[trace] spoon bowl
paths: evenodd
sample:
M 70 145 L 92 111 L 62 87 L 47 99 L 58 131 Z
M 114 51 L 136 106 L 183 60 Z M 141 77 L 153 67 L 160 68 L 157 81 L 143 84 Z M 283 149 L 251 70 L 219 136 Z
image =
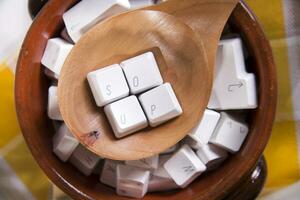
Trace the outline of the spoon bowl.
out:
M 102 157 L 117 160 L 136 160 L 158 154 L 179 142 L 196 124 L 200 120 L 209 99 L 212 83 L 212 74 L 208 65 L 202 42 L 194 33 L 192 29 L 174 17 L 159 11 L 140 10 L 126 13 L 116 16 L 97 25 L 84 35 L 75 45 L 66 60 L 62 69 L 58 85 L 58 94 L 60 111 L 67 126 L 78 140 L 93 152 Z M 155 128 L 147 128 L 121 139 L 116 138 L 104 113 L 103 108 L 97 107 L 86 78 L 88 73 L 109 65 L 122 62 L 124 60 L 146 52 L 153 51 L 164 81 L 171 83 L 183 110 L 183 114 Z M 91 134 L 95 130 L 99 131 L 97 135 Z

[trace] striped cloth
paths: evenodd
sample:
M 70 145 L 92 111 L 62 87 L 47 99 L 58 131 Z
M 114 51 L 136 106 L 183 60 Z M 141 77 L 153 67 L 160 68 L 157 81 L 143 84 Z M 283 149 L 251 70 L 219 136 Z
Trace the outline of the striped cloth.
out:
M 298 98 L 300 97 L 300 1 L 296 0 L 248 0 L 247 2 L 254 11 L 259 19 L 270 41 L 273 51 L 275 61 L 277 66 L 277 70 L 279 90 L 278 103 L 275 126 L 269 143 L 265 151 L 269 172 L 266 186 L 265 193 L 269 193 L 282 187 L 293 183 L 300 180 L 300 102 Z
M 279 87 L 279 98 L 277 110 L 276 121 L 270 141 L 265 151 L 269 172 L 265 189 L 261 197 L 264 199 L 272 199 L 281 188 L 293 184 L 287 193 L 291 193 L 291 191 L 300 191 L 300 185 L 296 183 L 300 178 L 300 101 L 296 98 L 300 96 L 300 0 L 245 0 L 254 11 L 259 19 L 271 43 L 277 68 Z M 31 23 L 27 8 L 27 0 L 0 0 L 0 23 L 2 27 L 0 30 L 0 116 L 5 116 L 0 118 L 0 199 L 8 199 L 12 200 L 25 199 L 31 199 L 44 200 L 48 198 L 51 190 L 51 185 L 32 157 L 23 139 L 18 126 L 15 112 L 13 92 L 14 82 L 14 73 L 18 51 L 26 31 Z M 281 192 L 277 195 L 285 196 L 287 194 Z

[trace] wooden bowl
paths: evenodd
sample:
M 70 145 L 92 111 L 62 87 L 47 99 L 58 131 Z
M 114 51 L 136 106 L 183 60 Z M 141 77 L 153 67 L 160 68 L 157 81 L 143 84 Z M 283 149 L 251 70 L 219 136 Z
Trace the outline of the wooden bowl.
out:
M 53 182 L 74 199 L 129 199 L 115 195 L 115 190 L 100 183 L 98 175 L 93 175 L 89 177 L 84 176 L 70 164 L 61 162 L 52 152 L 52 138 L 54 134 L 54 128 L 52 122 L 47 116 L 46 112 L 47 104 L 47 96 L 48 88 L 51 82 L 45 76 L 40 61 L 48 38 L 58 36 L 63 27 L 62 15 L 66 10 L 77 2 L 77 0 L 51 0 L 43 9 L 32 25 L 23 44 L 18 63 L 16 75 L 15 92 L 16 107 L 19 121 L 25 139 L 33 155 L 41 167 L 50 179 Z M 236 154 L 230 157 L 220 168 L 213 172 L 202 176 L 191 184 L 187 189 L 162 193 L 157 193 L 147 194 L 144 199 L 198 199 L 220 199 L 225 197 L 236 188 L 247 176 L 255 165 L 263 151 L 270 135 L 275 113 L 277 93 L 275 67 L 270 46 L 260 26 L 255 17 L 246 5 L 240 2 L 235 9 L 229 20 L 230 27 L 236 32 L 241 34 L 249 54 L 247 64 L 256 75 L 258 88 L 258 100 L 259 104 L 257 109 L 251 111 L 248 121 L 250 125 L 250 132 L 241 150 Z

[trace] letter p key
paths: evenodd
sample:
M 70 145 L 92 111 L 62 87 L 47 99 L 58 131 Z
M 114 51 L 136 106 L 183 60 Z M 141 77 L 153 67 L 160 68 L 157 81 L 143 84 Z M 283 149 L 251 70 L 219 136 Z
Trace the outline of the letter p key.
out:
M 150 111 L 151 109 L 151 113 L 153 116 L 155 109 L 156 111 L 156 106 L 157 105 L 153 104 L 152 103 L 151 107 Z

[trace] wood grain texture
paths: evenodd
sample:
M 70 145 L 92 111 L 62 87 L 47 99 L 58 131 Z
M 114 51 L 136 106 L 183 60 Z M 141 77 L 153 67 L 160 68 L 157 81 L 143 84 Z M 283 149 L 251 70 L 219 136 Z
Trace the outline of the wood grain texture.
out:
M 207 54 L 209 68 L 214 68 L 215 62 L 215 57 L 217 49 L 218 42 L 220 38 L 223 29 L 227 20 L 232 12 L 238 1 L 238 0 L 178 0 L 169 0 L 157 6 L 153 6 L 144 8 L 144 9 L 149 10 L 155 10 L 164 12 L 172 15 L 181 20 L 190 27 L 191 27 L 197 36 L 202 39 L 205 50 Z M 211 71 L 213 74 L 214 70 Z
M 40 63 L 41 58 L 48 38 L 57 37 L 60 33 L 63 27 L 62 20 L 62 15 L 66 10 L 77 2 L 76 0 L 50 0 L 39 14 L 31 27 L 23 44 L 18 63 L 16 75 L 15 94 L 16 108 L 21 129 L 25 139 L 34 157 L 51 181 L 57 185 L 74 199 L 98 199 L 102 200 L 113 199 L 129 199 L 115 195 L 114 189 L 105 186 L 99 182 L 99 176 L 94 175 L 87 177 L 82 174 L 68 163 L 61 162 L 52 152 L 52 138 L 54 134 L 54 129 L 50 119 L 49 120 L 46 113 L 47 99 L 47 92 L 50 82 L 43 73 L 43 67 Z M 228 196 L 232 191 L 236 191 L 244 181 L 256 164 L 264 149 L 270 135 L 276 109 L 277 89 L 275 67 L 270 46 L 256 18 L 245 4 L 240 2 L 233 12 L 229 20 L 229 24 L 235 32 L 241 34 L 245 47 L 249 52 L 248 62 L 251 70 L 256 76 L 258 84 L 259 97 L 258 108 L 251 112 L 252 116 L 249 118 L 250 130 L 249 134 L 241 150 L 236 155 L 232 156 L 219 168 L 215 171 L 202 176 L 185 189 L 172 192 L 147 194 L 144 199 L 159 200 L 167 199 L 174 200 L 206 200 L 221 199 Z M 196 19 L 194 23 L 194 28 L 205 22 Z M 197 13 L 190 13 L 190 18 Z
M 202 41 L 197 38 L 192 29 L 172 16 L 158 11 L 144 11 L 135 11 L 116 16 L 97 25 L 90 31 L 85 34 L 73 48 L 64 65 L 61 72 L 58 87 L 58 94 L 60 111 L 66 124 L 79 141 L 92 151 L 102 157 L 117 160 L 135 160 L 151 156 L 159 153 L 178 143 L 195 125 L 202 116 L 209 99 L 212 79 L 210 75 L 208 64 Z M 88 73 L 106 66 L 118 63 L 147 51 L 153 51 L 164 81 L 170 82 L 183 110 L 183 114 L 155 128 L 147 128 L 121 139 L 116 138 L 102 108 L 97 107 L 86 78 Z M 98 129 L 100 135 L 96 138 L 88 133 Z M 94 140 L 91 144 L 91 136 Z

